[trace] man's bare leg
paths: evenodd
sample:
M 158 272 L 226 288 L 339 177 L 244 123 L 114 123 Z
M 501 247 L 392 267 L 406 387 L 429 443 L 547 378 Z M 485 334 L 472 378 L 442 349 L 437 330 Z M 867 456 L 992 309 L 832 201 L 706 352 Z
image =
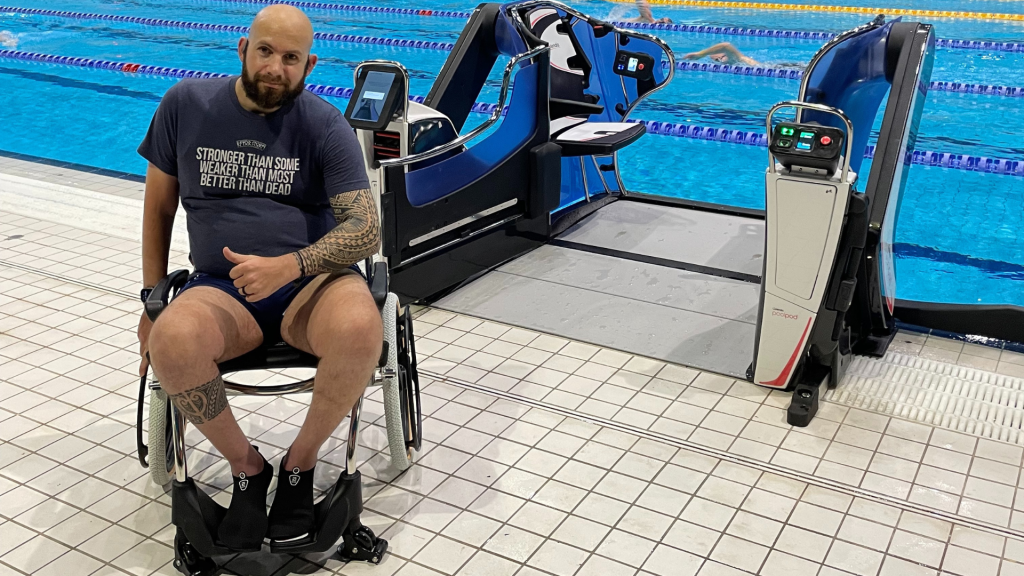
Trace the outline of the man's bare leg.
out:
M 363 392 L 381 352 L 383 336 L 380 315 L 363 279 L 352 271 L 341 274 L 317 278 L 300 293 L 286 312 L 282 326 L 282 335 L 290 345 L 316 355 L 320 359 L 316 374 L 312 401 L 301 428 L 282 462 L 278 486 L 269 516 L 268 536 L 275 540 L 290 540 L 304 537 L 314 529 L 313 478 L 319 450 L 349 412 Z
M 267 532 L 266 499 L 273 476 L 273 470 L 253 447 L 239 427 L 230 409 L 217 363 L 239 356 L 258 346 L 262 340 L 262 333 L 255 320 L 235 298 L 215 288 L 198 286 L 180 294 L 154 324 L 149 341 L 150 357 L 163 387 L 182 414 L 202 432 L 230 463 L 233 479 L 233 490 L 229 507 L 217 530 L 217 540 L 227 547 L 238 550 L 255 550 L 261 546 Z
M 316 374 L 312 401 L 302 426 L 289 451 L 285 464 L 288 469 L 298 466 L 303 471 L 316 465 L 319 449 L 334 432 L 362 394 L 379 359 L 383 340 L 383 330 L 380 315 L 363 278 L 354 272 L 346 272 L 339 275 L 321 276 L 309 284 L 295 299 L 283 318 L 282 334 L 286 342 L 320 358 Z
M 252 317 L 238 301 L 214 287 L 198 286 L 181 293 L 155 323 L 150 337 L 149 348 L 154 371 L 159 374 L 161 386 L 177 407 L 211 442 L 229 462 L 233 475 L 259 473 L 264 460 L 253 448 L 237 423 L 227 402 L 217 363 L 239 356 L 257 347 L 262 341 L 262 332 Z

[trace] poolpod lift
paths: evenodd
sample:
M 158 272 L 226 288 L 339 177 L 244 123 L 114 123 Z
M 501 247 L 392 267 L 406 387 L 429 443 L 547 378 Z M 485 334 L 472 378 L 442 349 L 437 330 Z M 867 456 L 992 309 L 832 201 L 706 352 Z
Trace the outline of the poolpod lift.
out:
M 671 80 L 676 63 L 669 47 L 656 37 L 611 25 L 551 0 L 478 5 L 422 104 L 407 101 L 408 76 L 397 62 L 369 61 L 357 68 L 355 92 L 346 113 L 362 144 L 366 167 L 381 210 L 384 244 L 395 291 L 406 301 L 424 301 L 450 310 L 742 378 L 773 389 L 796 390 L 786 421 L 805 427 L 815 415 L 820 387 L 838 384 L 853 353 L 882 356 L 895 333 L 892 236 L 932 66 L 935 39 L 930 25 L 878 19 L 833 38 L 816 54 L 803 77 L 798 99 L 774 106 L 767 117 L 769 141 L 765 212 L 735 209 L 628 191 L 622 181 L 620 151 L 643 137 L 645 125 L 628 121 L 632 110 Z M 499 57 L 507 57 L 495 108 L 482 125 L 464 132 L 465 122 Z M 859 184 L 863 151 L 879 111 L 883 111 L 875 159 Z M 774 121 L 781 108 L 796 109 L 793 121 Z

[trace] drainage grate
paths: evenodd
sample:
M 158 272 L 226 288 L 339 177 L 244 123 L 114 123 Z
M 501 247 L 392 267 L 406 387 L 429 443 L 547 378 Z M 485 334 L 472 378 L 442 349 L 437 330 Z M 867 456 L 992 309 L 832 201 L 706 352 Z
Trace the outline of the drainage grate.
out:
M 831 402 L 881 413 L 996 440 L 1024 445 L 1024 380 L 994 373 L 896 353 L 890 353 L 881 359 L 855 356 L 841 385 L 825 394 L 824 398 Z

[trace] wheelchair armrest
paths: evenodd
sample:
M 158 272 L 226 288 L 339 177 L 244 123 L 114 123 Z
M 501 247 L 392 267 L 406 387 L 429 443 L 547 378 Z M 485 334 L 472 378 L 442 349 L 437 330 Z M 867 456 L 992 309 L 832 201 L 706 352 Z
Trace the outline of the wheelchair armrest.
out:
M 145 312 L 151 321 L 155 321 L 162 311 L 167 307 L 172 291 L 176 293 L 186 282 L 190 273 L 186 270 L 176 270 L 160 280 L 156 285 L 145 302 Z
M 370 292 L 379 310 L 383 310 L 384 305 L 389 291 L 387 262 L 378 262 L 372 265 L 368 281 Z

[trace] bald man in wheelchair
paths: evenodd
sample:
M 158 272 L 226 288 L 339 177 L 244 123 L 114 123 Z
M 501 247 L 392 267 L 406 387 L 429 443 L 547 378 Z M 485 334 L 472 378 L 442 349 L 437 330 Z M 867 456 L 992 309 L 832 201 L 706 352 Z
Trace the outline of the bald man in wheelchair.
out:
M 216 537 L 232 550 L 258 548 L 265 537 L 281 541 L 314 532 L 313 476 L 319 450 L 362 394 L 382 352 L 382 317 L 356 264 L 379 251 L 380 240 L 378 213 L 370 191 L 357 139 L 340 110 L 304 89 L 305 80 L 316 64 L 311 23 L 301 11 L 285 4 L 264 8 L 254 20 L 248 36 L 237 43 L 242 74 L 231 78 L 185 79 L 166 92 L 138 152 L 148 160 L 143 229 L 143 298 L 167 272 L 172 223 L 179 199 L 186 213 L 194 274 L 154 324 L 143 313 L 138 330 L 144 375 L 149 361 L 171 401 L 229 462 L 234 484 L 230 505 Z M 280 462 L 278 485 L 268 518 L 265 504 L 275 469 L 245 437 L 229 407 L 218 364 L 279 340 L 319 358 L 312 401 L 300 430 Z

